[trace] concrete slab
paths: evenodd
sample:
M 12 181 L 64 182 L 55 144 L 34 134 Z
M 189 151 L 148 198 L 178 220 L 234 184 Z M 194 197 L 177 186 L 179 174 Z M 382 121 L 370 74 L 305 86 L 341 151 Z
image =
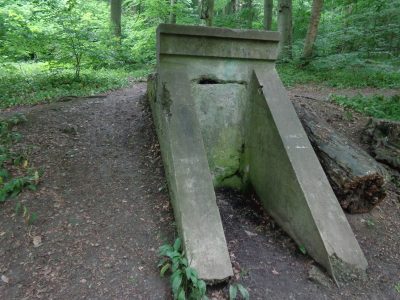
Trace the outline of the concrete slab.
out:
M 251 183 L 262 200 L 264 206 L 277 222 L 291 235 L 298 245 L 304 247 L 313 258 L 327 269 L 330 274 L 339 282 L 351 280 L 355 276 L 362 276 L 367 266 L 367 262 L 359 246 L 318 160 L 297 115 L 275 70 L 267 71 L 256 69 L 252 78 L 249 91 L 250 95 L 247 118 L 247 131 L 245 136 L 249 175 Z
M 186 72 L 174 68 L 173 72 L 164 69 L 159 75 L 162 79 L 157 86 L 157 96 L 151 99 L 153 111 L 157 120 L 156 125 L 161 147 L 175 217 L 188 260 L 192 267 L 196 268 L 201 278 L 210 281 L 219 281 L 224 280 L 233 275 L 231 264 L 221 220 L 216 202 L 212 179 L 203 142 L 199 123 L 195 111 L 191 93 L 191 87 Z M 150 95 L 156 95 L 152 91 Z

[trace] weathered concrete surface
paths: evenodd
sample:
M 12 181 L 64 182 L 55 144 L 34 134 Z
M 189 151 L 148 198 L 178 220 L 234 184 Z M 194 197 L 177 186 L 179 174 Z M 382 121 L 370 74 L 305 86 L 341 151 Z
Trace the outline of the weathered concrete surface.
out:
M 161 25 L 157 32 L 158 47 L 157 66 L 158 77 L 155 81 L 155 87 L 149 90 L 153 113 L 160 142 L 170 193 L 179 230 L 192 265 L 198 269 L 201 277 L 210 280 L 220 280 L 232 275 L 232 270 L 212 185 L 239 188 L 251 184 L 262 199 L 264 206 L 282 227 L 322 265 L 339 281 L 365 270 L 367 263 L 313 151 L 275 70 L 274 61 L 277 57 L 277 33 L 235 30 L 173 25 Z
M 179 231 L 183 241 L 187 257 L 192 267 L 196 268 L 201 278 L 212 281 L 225 279 L 233 275 L 228 251 L 214 192 L 213 184 L 199 124 L 192 99 L 190 83 L 185 72 L 176 69 L 172 72 L 165 70 L 159 74 L 161 81 L 157 84 L 156 97 L 153 91 L 149 93 L 156 122 L 156 127 L 159 138 L 175 216 Z
M 267 71 L 256 69 L 251 81 L 247 120 L 246 146 L 249 176 L 251 183 L 262 200 L 264 206 L 273 217 L 294 239 L 298 245 L 303 246 L 314 259 L 326 268 L 331 275 L 339 282 L 363 274 L 367 266 L 367 262 L 358 244 L 343 212 L 336 198 L 293 107 L 288 98 L 285 90 L 275 70 Z
M 207 151 L 207 156 L 215 187 L 226 186 L 238 189 L 242 187 L 241 177 L 239 173 L 241 159 L 244 149 L 243 126 L 243 122 L 247 90 L 245 84 L 231 83 L 222 84 L 216 83 L 199 84 L 197 81 L 192 84 L 192 93 L 198 118 L 200 123 L 204 144 Z

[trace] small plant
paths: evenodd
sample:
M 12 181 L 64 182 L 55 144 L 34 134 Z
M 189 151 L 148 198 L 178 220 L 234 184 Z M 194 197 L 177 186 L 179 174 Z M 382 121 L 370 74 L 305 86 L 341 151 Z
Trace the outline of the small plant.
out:
M 400 282 L 396 283 L 398 284 L 395 284 L 394 289 L 395 287 L 396 292 L 400 294 Z
M 39 171 L 28 168 L 29 162 L 21 153 L 12 150 L 14 144 L 18 142 L 21 138 L 20 134 L 12 130 L 13 126 L 26 121 L 26 119 L 22 114 L 17 114 L 5 120 L 0 120 L 0 200 L 0 204 L 11 198 L 15 198 L 26 188 L 32 190 L 36 190 L 39 182 Z M 18 202 L 15 208 L 16 214 L 22 214 L 26 224 L 30 224 L 38 218 L 35 213 L 30 211 L 26 206 Z
M 30 211 L 29 208 L 24 205 L 20 202 L 18 202 L 15 207 L 15 211 L 17 215 L 20 214 L 21 214 L 24 219 L 25 223 L 25 224 L 30 225 L 36 221 L 37 219 L 37 214 L 33 212 Z
M 234 283 L 229 286 L 229 298 L 230 300 L 234 300 L 237 299 L 238 294 L 238 290 L 239 291 L 243 299 L 248 300 L 250 296 L 249 297 L 249 293 L 246 288 L 242 285 L 238 283 Z
M 197 271 L 189 265 L 189 263 L 182 248 L 181 240 L 178 238 L 173 245 L 166 244 L 160 247 L 159 254 L 162 258 L 159 264 L 160 270 L 160 275 L 163 277 L 167 272 L 171 272 L 170 278 L 174 299 L 181 300 L 187 299 L 192 300 L 197 300 L 208 299 L 206 296 L 206 284 L 203 280 L 199 279 Z
M 371 219 L 367 219 L 366 222 L 367 226 L 370 227 L 374 227 L 375 226 L 375 222 Z

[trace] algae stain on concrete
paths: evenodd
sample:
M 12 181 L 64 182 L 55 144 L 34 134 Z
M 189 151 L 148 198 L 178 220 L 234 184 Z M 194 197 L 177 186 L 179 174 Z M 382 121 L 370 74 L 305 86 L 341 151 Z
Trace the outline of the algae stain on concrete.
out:
M 242 189 L 242 182 L 239 171 L 243 152 L 243 147 L 244 133 L 243 129 L 244 109 L 247 93 L 247 85 L 241 82 L 239 83 L 220 83 L 217 79 L 213 78 L 208 81 L 203 78 L 199 81 L 195 81 L 192 85 L 192 94 L 195 101 L 196 112 L 200 123 L 203 139 L 207 154 L 209 165 L 213 178 L 214 187 L 229 187 L 238 189 Z

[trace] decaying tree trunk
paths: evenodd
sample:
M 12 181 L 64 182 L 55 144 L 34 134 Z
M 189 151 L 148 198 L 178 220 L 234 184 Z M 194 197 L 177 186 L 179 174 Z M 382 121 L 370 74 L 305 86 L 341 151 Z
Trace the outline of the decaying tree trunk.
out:
M 346 138 L 337 133 L 323 120 L 314 114 L 308 111 L 302 105 L 294 104 L 304 128 L 326 174 L 337 197 L 343 209 L 351 213 L 364 213 L 369 211 L 385 198 L 386 194 L 385 189 L 385 184 L 388 176 L 386 170 L 375 161 L 369 154 L 352 143 Z
M 371 119 L 363 132 L 362 141 L 368 143 L 370 146 L 370 151 L 377 161 L 381 162 L 399 171 L 400 171 L 400 122 L 396 121 L 387 120 L 379 119 Z

